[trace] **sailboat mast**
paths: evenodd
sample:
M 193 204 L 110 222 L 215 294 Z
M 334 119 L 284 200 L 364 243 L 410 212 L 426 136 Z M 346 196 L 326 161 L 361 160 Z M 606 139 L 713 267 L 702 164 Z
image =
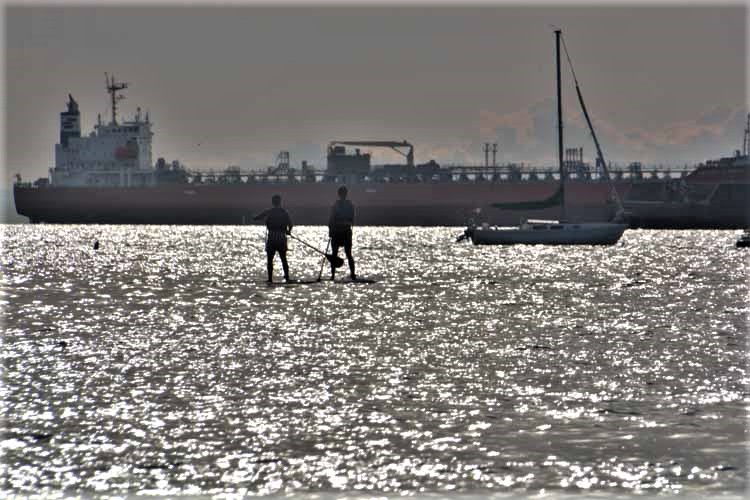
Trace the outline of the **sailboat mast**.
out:
M 560 50 L 560 44 L 561 30 L 555 30 L 556 40 L 556 61 L 557 83 L 557 104 L 558 126 L 558 155 L 560 180 L 561 210 L 560 222 L 564 222 L 566 218 L 565 201 L 564 190 L 565 192 L 565 169 L 563 161 L 563 135 L 562 112 L 561 77 Z

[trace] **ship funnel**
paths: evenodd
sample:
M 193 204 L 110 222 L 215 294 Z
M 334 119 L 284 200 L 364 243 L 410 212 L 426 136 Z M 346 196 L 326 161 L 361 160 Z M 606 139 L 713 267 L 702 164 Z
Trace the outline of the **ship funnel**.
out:
M 80 119 L 80 114 L 77 103 L 69 93 L 69 100 L 67 104 L 67 111 L 60 113 L 60 143 L 64 148 L 68 147 L 70 137 L 71 138 L 81 138 Z

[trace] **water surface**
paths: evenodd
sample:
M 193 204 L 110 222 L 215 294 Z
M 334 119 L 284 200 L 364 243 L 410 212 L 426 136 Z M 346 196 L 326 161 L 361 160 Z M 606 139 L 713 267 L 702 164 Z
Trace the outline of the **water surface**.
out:
M 374 285 L 323 283 L 290 287 L 266 287 L 262 228 L 236 227 L 2 225 L 2 305 L 4 314 L 2 407 L 2 493 L 19 495 L 66 496 L 200 495 L 234 497 L 295 493 L 323 495 L 463 495 L 467 497 L 589 494 L 606 499 L 648 493 L 743 497 L 747 484 L 747 297 L 748 250 L 734 249 L 735 231 L 628 231 L 614 247 L 480 247 L 453 243 L 459 228 L 356 228 L 354 242 L 359 274 L 377 280 Z M 321 256 L 292 241 L 290 259 L 295 278 L 318 278 Z M 296 234 L 316 245 L 325 246 L 325 228 L 300 227 Z

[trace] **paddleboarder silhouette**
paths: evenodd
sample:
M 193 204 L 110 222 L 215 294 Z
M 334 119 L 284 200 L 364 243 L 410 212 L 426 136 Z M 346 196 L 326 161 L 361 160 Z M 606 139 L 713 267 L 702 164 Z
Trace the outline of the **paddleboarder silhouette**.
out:
M 337 257 L 339 248 L 343 247 L 345 252 L 352 280 L 356 280 L 355 263 L 352 254 L 352 227 L 354 220 L 354 207 L 351 201 L 347 199 L 348 189 L 344 186 L 340 186 L 337 191 L 339 199 L 332 206 L 329 218 L 329 234 L 331 241 L 332 254 Z M 331 266 L 331 279 L 335 279 L 335 267 Z
M 265 220 L 267 231 L 267 235 L 265 247 L 267 258 L 267 269 L 268 277 L 267 282 L 272 284 L 273 270 L 273 261 L 276 253 L 278 253 L 281 261 L 284 275 L 284 281 L 290 282 L 289 269 L 286 255 L 287 251 L 287 234 L 291 235 L 293 225 L 290 217 L 287 211 L 281 207 L 281 196 L 277 194 L 272 196 L 272 207 L 255 216 L 253 220 Z

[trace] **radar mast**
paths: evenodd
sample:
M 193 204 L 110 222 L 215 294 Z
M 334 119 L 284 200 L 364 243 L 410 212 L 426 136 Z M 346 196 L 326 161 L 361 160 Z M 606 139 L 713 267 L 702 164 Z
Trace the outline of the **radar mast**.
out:
M 107 91 L 111 97 L 112 125 L 117 125 L 116 115 L 117 111 L 117 101 L 125 99 L 124 95 L 117 93 L 127 88 L 130 84 L 122 82 L 116 82 L 113 74 L 111 77 L 105 72 L 105 78 Z

